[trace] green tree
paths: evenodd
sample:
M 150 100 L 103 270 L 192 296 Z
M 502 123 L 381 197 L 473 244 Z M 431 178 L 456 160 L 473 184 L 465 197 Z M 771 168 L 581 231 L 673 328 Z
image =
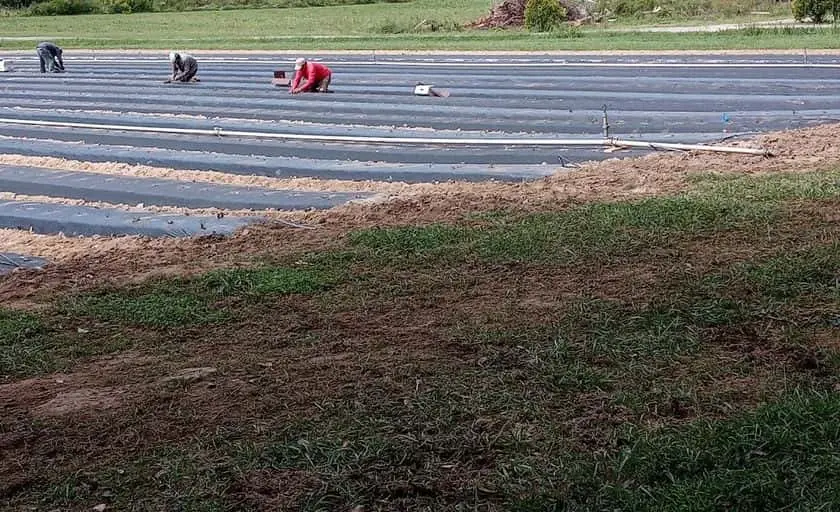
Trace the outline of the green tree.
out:
M 566 8 L 559 4 L 559 0 L 527 0 L 524 16 L 524 20 L 526 28 L 533 31 L 542 32 L 549 31 L 560 26 L 566 20 L 567 14 Z

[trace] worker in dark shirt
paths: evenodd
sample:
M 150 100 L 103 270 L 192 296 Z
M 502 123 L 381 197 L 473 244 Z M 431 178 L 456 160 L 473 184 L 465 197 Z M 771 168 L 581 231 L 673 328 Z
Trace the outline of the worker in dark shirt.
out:
M 199 80 L 196 76 L 198 68 L 196 59 L 190 55 L 171 52 L 169 55 L 169 59 L 172 66 L 172 74 L 170 79 L 164 83 L 179 82 L 198 82 Z
M 40 73 L 46 73 L 48 68 L 50 72 L 62 72 L 65 70 L 62 57 L 63 49 L 51 42 L 42 42 L 37 45 L 36 49 L 40 62 Z
M 331 70 L 325 65 L 315 62 L 310 62 L 303 58 L 297 58 L 295 65 L 295 69 L 296 73 L 293 81 L 290 86 L 290 93 L 295 94 L 303 92 L 328 92 L 328 88 L 331 81 Z M 301 85 L 302 79 L 306 81 Z

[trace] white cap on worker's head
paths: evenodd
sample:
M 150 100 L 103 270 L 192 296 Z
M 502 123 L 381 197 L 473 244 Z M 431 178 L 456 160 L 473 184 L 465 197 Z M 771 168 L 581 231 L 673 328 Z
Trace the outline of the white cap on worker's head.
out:
M 169 61 L 172 63 L 174 63 L 176 59 L 177 55 L 178 54 L 174 52 L 170 52 L 169 55 Z
M 295 70 L 300 70 L 306 62 L 307 62 L 305 58 L 300 57 L 296 59 L 295 64 Z

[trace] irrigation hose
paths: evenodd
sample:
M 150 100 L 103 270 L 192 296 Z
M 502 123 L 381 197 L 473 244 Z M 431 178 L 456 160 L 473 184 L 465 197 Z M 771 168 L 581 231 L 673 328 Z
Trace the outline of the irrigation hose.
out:
M 111 130 L 131 132 L 160 133 L 182 135 L 221 136 L 339 143 L 445 145 L 456 146 L 517 146 L 584 147 L 605 146 L 609 147 L 680 151 L 701 151 L 744 154 L 764 156 L 772 156 L 769 150 L 761 148 L 749 148 L 728 146 L 656 142 L 628 140 L 613 137 L 588 139 L 530 138 L 444 138 L 355 136 L 299 134 L 228 130 L 217 126 L 212 129 L 196 129 L 67 122 L 0 118 L 0 124 L 103 130 Z

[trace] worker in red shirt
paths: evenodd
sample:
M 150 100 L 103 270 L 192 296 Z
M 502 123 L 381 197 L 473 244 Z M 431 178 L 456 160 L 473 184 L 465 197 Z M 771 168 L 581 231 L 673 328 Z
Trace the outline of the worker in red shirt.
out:
M 295 68 L 296 74 L 290 86 L 290 94 L 295 94 L 303 92 L 328 92 L 328 88 L 331 80 L 331 70 L 324 65 L 316 62 L 310 62 L 303 58 L 297 58 L 295 64 Z M 305 81 L 301 86 L 301 80 Z

